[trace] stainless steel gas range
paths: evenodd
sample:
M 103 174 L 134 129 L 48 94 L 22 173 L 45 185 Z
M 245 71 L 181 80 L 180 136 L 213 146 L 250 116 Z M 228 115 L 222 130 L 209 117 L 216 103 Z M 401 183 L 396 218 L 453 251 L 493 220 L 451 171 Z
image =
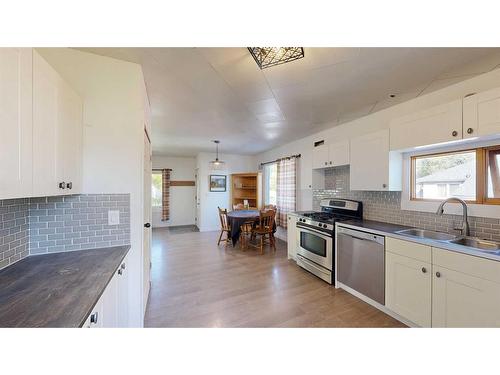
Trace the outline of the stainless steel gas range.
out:
M 334 279 L 333 275 L 334 271 L 334 254 L 335 222 L 353 219 L 362 219 L 362 202 L 344 199 L 335 199 L 324 199 L 320 201 L 321 211 L 304 213 L 299 215 L 296 226 L 297 234 L 297 264 L 332 285 Z

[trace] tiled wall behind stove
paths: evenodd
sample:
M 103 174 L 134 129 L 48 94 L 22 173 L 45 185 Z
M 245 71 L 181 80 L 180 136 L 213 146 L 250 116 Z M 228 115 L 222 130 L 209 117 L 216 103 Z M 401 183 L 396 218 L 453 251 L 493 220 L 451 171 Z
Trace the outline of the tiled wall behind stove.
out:
M 28 256 L 28 224 L 29 200 L 26 198 L 22 199 L 0 200 L 0 270 L 10 264 Z
M 401 210 L 401 192 L 351 191 L 349 185 L 349 174 L 350 170 L 349 166 L 344 166 L 327 169 L 325 171 L 325 190 L 313 190 L 313 210 L 320 210 L 320 200 L 324 198 L 334 197 L 358 200 L 363 201 L 364 218 L 370 220 L 374 220 L 422 228 L 432 230 L 444 231 L 449 232 L 461 225 L 461 216 L 453 215 L 444 215 L 440 217 L 433 213 Z M 500 240 L 500 219 L 475 217 L 469 217 L 469 222 L 471 231 L 471 235 L 489 239 Z
M 130 244 L 130 194 L 93 194 L 91 195 L 78 195 L 51 197 L 0 200 L 0 269 L 5 267 L 29 255 L 113 246 Z M 118 210 L 120 214 L 120 225 L 108 225 L 108 210 Z

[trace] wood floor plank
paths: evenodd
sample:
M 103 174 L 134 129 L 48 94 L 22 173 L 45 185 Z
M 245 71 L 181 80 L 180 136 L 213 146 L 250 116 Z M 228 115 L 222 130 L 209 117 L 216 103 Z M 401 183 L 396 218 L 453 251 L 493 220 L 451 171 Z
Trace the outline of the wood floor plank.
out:
M 276 253 L 267 247 L 264 255 L 251 248 L 243 252 L 239 246 L 216 246 L 219 232 L 174 232 L 164 228 L 153 230 L 152 257 L 152 285 L 145 318 L 145 327 L 405 327 L 401 323 L 346 292 L 331 286 L 299 267 L 292 261 L 287 259 L 286 243 L 278 239 Z

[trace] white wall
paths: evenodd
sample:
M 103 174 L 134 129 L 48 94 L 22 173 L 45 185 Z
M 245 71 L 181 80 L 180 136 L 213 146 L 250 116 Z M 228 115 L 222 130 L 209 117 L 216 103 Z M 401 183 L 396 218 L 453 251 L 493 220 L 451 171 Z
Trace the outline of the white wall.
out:
M 402 103 L 356 120 L 328 128 L 328 124 L 324 124 L 326 129 L 307 137 L 297 140 L 255 156 L 256 166 L 260 163 L 295 154 L 301 154 L 298 171 L 297 204 L 297 210 L 312 210 L 312 188 L 321 188 L 324 181 L 322 171 L 312 170 L 312 154 L 314 142 L 323 139 L 327 143 L 349 139 L 364 134 L 383 129 L 388 129 L 392 119 L 433 106 L 446 103 L 463 97 L 468 94 L 500 87 L 500 68 L 442 89 Z M 283 239 L 286 233 L 280 232 L 278 236 Z
M 300 153 L 302 156 L 299 163 L 298 180 L 298 201 L 297 210 L 308 210 L 312 208 L 312 188 L 318 185 L 317 181 L 321 181 L 321 172 L 312 170 L 312 154 L 314 141 L 325 139 L 325 143 L 344 140 L 375 131 L 388 128 L 392 119 L 433 106 L 461 98 L 470 93 L 482 91 L 500 86 L 500 68 L 431 93 L 394 106 L 350 122 L 328 128 L 322 131 L 257 155 L 255 156 L 256 164 L 286 156 Z
M 170 189 L 170 220 L 165 222 L 161 221 L 161 208 L 153 207 L 152 216 L 152 224 L 154 228 L 161 227 L 184 225 L 191 225 L 195 224 L 195 196 L 196 190 L 195 186 L 172 186 Z M 170 157 L 153 155 L 152 162 L 154 169 L 172 168 L 171 180 L 188 181 L 195 181 L 196 157 Z
M 196 159 L 197 163 L 200 195 L 200 202 L 198 224 L 200 231 L 210 231 L 219 230 L 220 226 L 217 207 L 226 208 L 230 208 L 230 198 L 231 190 L 230 175 L 234 173 L 257 172 L 257 168 L 254 156 L 249 156 L 229 154 L 219 154 L 219 159 L 225 161 L 227 167 L 225 171 L 213 171 L 209 170 L 209 162 L 215 158 L 215 153 L 199 153 Z M 209 174 L 227 175 L 227 192 L 209 192 Z
M 37 49 L 43 57 L 58 71 L 83 98 L 84 145 L 83 154 L 83 193 L 130 193 L 131 214 L 131 249 L 128 255 L 127 269 L 129 273 L 129 321 L 131 326 L 143 326 L 142 279 L 143 209 L 143 167 L 145 107 L 142 69 L 139 65 L 66 48 Z

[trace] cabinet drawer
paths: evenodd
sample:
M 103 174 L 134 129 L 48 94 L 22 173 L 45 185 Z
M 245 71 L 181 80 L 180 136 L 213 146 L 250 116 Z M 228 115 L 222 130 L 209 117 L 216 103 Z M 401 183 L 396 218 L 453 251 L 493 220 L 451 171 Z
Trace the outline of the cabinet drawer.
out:
M 407 241 L 386 237 L 385 250 L 392 253 L 422 261 L 427 263 L 431 263 L 432 256 L 431 255 L 431 247 L 425 245 L 419 244 L 413 242 Z
M 500 284 L 500 261 L 496 261 L 492 260 L 441 249 L 433 247 L 432 250 L 432 264 L 439 266 L 477 277 L 495 282 Z

